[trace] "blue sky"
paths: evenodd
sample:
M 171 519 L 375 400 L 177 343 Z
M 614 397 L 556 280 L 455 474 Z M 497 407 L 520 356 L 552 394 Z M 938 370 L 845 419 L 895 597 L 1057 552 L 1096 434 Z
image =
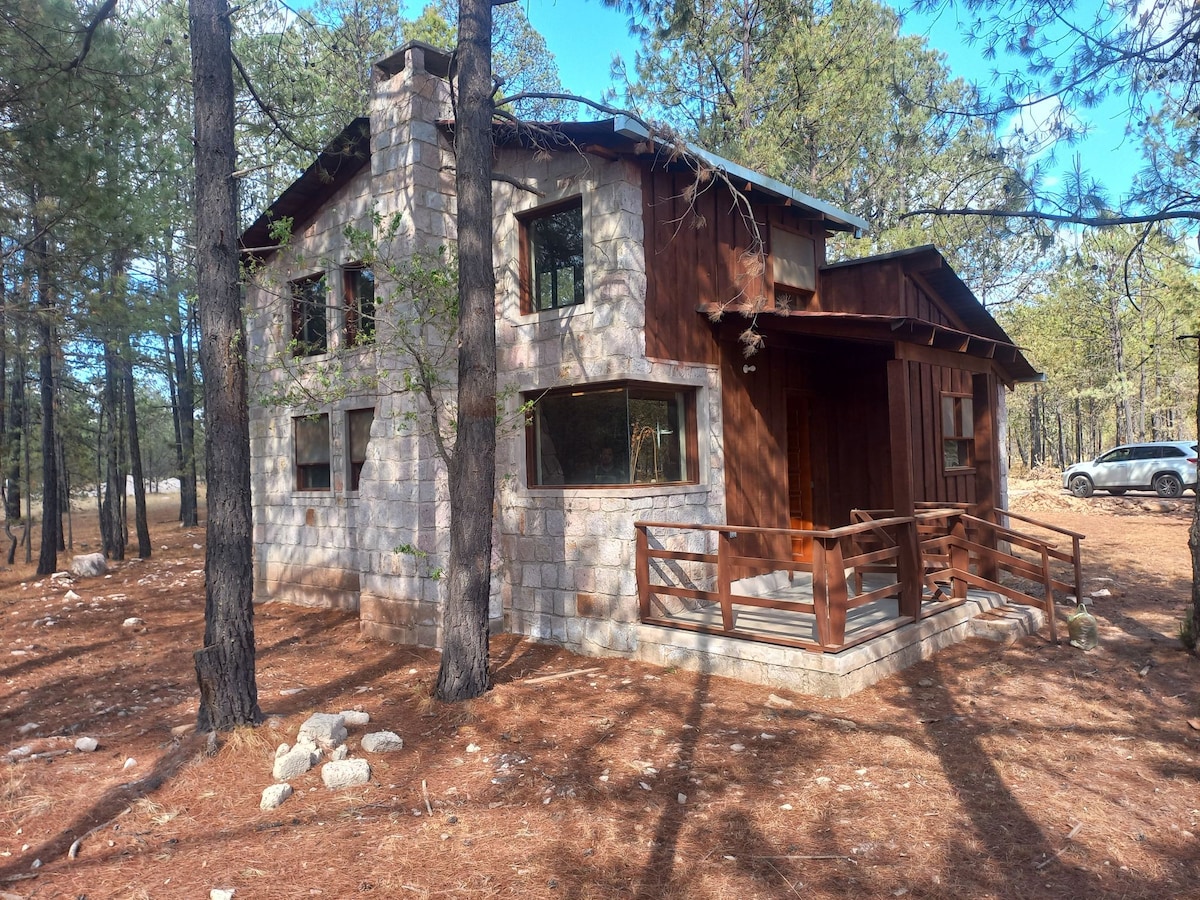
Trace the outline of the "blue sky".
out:
M 611 64 L 614 55 L 620 54 L 631 64 L 637 44 L 629 35 L 625 16 L 604 6 L 599 0 L 521 0 L 530 22 L 544 37 L 556 60 L 563 85 L 572 92 L 598 99 L 609 85 Z M 1088 168 L 1096 171 L 1096 160 L 1108 161 L 1098 173 L 1112 191 L 1118 192 L 1127 187 L 1137 162 L 1136 148 L 1132 148 L 1123 137 L 1124 122 L 1115 103 L 1090 113 L 1090 134 L 1080 145 L 1059 150 L 1054 166 L 1059 169 L 1068 167 L 1077 152 L 1090 162 Z M 965 46 L 952 11 L 935 18 L 906 17 L 904 32 L 926 36 L 932 47 L 946 54 L 947 63 L 954 75 L 973 80 L 988 80 L 996 63 L 984 60 L 979 48 Z

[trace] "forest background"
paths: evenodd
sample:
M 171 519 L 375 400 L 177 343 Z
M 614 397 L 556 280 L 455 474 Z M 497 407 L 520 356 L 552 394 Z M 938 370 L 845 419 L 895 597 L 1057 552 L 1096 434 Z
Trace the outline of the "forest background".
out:
M 1196 343 L 1197 281 L 1184 218 L 1163 198 L 1193 174 L 1195 154 L 1177 116 L 1135 113 L 1148 94 L 1171 99 L 1171 81 L 1081 88 L 1068 67 L 1036 91 L 1039 58 L 1061 57 L 1053 30 L 1018 27 L 995 12 L 962 22 L 993 69 L 980 85 L 956 77 L 930 39 L 904 31 L 901 10 L 868 0 L 794 3 L 711 0 L 688 4 L 630 4 L 633 53 L 614 61 L 604 101 L 654 120 L 682 137 L 868 219 L 867 236 L 831 242 L 831 259 L 935 243 L 1048 379 L 1010 395 L 1009 452 L 1016 467 L 1062 466 L 1124 440 L 1195 437 Z M 197 366 L 192 98 L 186 3 L 0 0 L 0 452 L 10 556 L 18 551 L 39 494 L 69 514 L 68 496 L 92 495 L 101 521 L 105 553 L 123 558 L 131 521 L 147 548 L 141 490 L 179 478 L 182 522 L 195 524 L 203 422 Z M 241 222 L 249 223 L 367 103 L 371 64 L 407 40 L 418 39 L 449 49 L 455 44 L 455 4 L 442 0 L 414 13 L 389 0 L 323 0 L 304 8 L 251 0 L 233 12 Z M 506 93 L 563 91 L 554 57 L 518 2 L 496 8 L 495 69 Z M 1120 197 L 1079 149 L 1086 134 L 1088 109 L 1116 101 L 1128 113 L 1124 135 L 1133 162 L 1121 172 Z M 595 118 L 597 113 L 560 101 L 531 100 L 515 111 L 528 119 Z M 1177 4 L 1141 4 L 1126 11 L 1165 9 Z

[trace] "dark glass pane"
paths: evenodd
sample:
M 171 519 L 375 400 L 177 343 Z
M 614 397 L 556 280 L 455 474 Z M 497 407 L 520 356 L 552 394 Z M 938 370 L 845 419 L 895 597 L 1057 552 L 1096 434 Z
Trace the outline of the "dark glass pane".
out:
M 361 471 L 366 458 L 367 445 L 370 438 L 370 432 L 373 421 L 374 413 L 373 409 L 350 410 L 347 416 L 348 445 L 350 469 L 350 490 L 359 490 Z
M 327 413 L 315 416 L 303 417 L 294 419 L 295 433 L 296 459 L 298 464 L 314 464 L 319 463 L 328 464 L 330 458 L 329 439 L 329 418 Z
M 291 292 L 293 308 L 292 333 L 296 355 L 310 355 L 323 352 L 327 349 L 326 324 L 326 292 L 324 274 L 296 281 L 291 283 Z
M 678 482 L 685 480 L 686 444 L 684 430 L 683 398 L 681 393 L 643 395 L 631 390 L 630 407 L 630 436 L 632 483 Z
M 584 301 L 582 204 L 532 220 L 528 225 L 532 271 L 533 302 L 537 311 L 579 304 Z
M 370 342 L 375 336 L 375 282 L 372 268 L 364 266 L 346 267 L 343 275 L 346 300 L 346 341 L 349 346 Z
M 625 390 L 620 388 L 548 395 L 538 402 L 536 412 L 538 483 L 545 485 L 628 483 L 628 421 Z

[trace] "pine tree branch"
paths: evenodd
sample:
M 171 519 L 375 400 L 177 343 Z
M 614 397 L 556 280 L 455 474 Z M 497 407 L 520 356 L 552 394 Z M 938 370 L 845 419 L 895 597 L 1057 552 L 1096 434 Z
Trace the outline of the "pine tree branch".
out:
M 1086 216 L 1067 213 L 1053 213 L 1037 210 L 1001 210 L 965 207 L 956 208 L 928 207 L 908 211 L 897 216 L 901 220 L 921 216 L 935 215 L 942 216 L 975 216 L 987 218 L 1020 219 L 1044 221 L 1062 224 L 1073 224 L 1091 227 L 1106 227 L 1171 221 L 1179 219 L 1200 220 L 1200 209 L 1167 209 L 1152 213 L 1136 215 Z
M 95 32 L 102 23 L 112 15 L 116 8 L 117 0 L 105 0 L 101 7 L 97 10 L 84 30 L 84 39 L 78 55 L 69 63 L 63 67 L 64 72 L 78 68 L 84 61 L 89 53 Z
M 298 149 L 316 155 L 320 155 L 321 149 L 307 144 L 294 135 L 269 106 L 258 94 L 247 72 L 236 54 L 232 54 L 233 63 L 256 104 L 286 139 Z

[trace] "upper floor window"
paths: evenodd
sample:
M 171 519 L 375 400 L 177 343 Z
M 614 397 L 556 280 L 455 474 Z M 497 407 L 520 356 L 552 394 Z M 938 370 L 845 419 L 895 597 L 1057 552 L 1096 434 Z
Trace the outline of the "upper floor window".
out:
M 971 395 L 943 394 L 941 400 L 943 450 L 943 466 L 945 470 L 967 468 L 974 465 L 973 451 L 974 441 L 973 403 Z
M 291 310 L 291 332 L 293 356 L 305 356 L 326 352 L 328 345 L 326 326 L 326 282 L 324 272 L 290 282 Z
M 577 198 L 569 203 L 537 211 L 524 219 L 524 238 L 522 250 L 523 282 L 526 289 L 525 312 L 555 309 L 584 303 L 584 253 L 582 199 Z
M 354 491 L 359 490 L 362 469 L 365 463 L 368 443 L 374 416 L 374 408 L 350 410 L 347 414 L 347 436 L 349 471 L 349 490 Z
M 530 481 L 535 486 L 575 485 L 579 486 L 634 485 L 695 482 L 697 478 L 696 432 L 693 390 L 643 384 L 609 384 L 549 391 L 536 402 L 528 434 L 530 441 Z
M 297 490 L 329 490 L 331 485 L 329 414 L 320 414 L 293 418 L 294 429 Z
M 373 270 L 365 264 L 351 264 L 342 269 L 343 293 L 345 312 L 344 346 L 351 347 L 373 342 L 375 335 L 375 282 Z

